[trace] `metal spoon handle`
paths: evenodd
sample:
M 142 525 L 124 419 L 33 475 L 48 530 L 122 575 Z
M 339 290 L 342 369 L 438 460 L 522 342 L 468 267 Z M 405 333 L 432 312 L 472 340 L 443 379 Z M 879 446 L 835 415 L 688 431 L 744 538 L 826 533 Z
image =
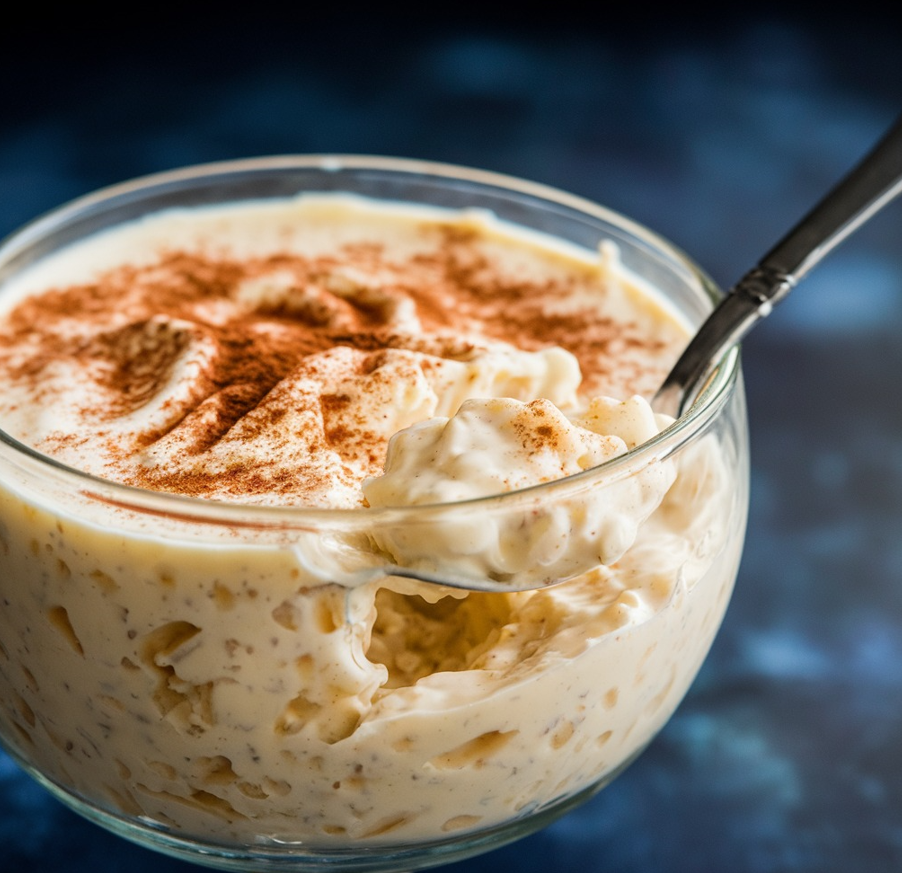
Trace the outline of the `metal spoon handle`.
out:
M 676 414 L 681 411 L 691 390 L 696 387 L 725 352 L 736 343 L 787 294 L 803 276 L 837 245 L 902 191 L 902 119 L 899 119 L 876 145 L 840 182 L 733 287 L 707 319 L 690 342 L 655 396 L 652 403 L 656 410 Z

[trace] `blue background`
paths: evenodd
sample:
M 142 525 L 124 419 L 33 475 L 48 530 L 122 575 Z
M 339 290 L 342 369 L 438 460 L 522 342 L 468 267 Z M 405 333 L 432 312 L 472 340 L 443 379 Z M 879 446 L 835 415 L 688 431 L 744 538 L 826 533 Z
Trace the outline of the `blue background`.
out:
M 538 180 L 592 198 L 649 225 L 689 252 L 724 286 L 735 280 L 861 155 L 902 110 L 902 33 L 895 21 L 848 3 L 833 19 L 820 7 L 719 17 L 611 11 L 596 25 L 558 3 L 541 20 L 457 16 L 439 27 L 402 20 L 291 16 L 265 27 L 244 21 L 204 28 L 179 18 L 176 37 L 164 16 L 143 12 L 142 34 L 69 31 L 68 41 L 5 28 L 0 46 L 0 235 L 67 199 L 137 175 L 198 162 L 277 153 L 338 152 L 401 155 L 471 165 Z M 751 414 L 753 472 L 750 528 L 737 591 L 715 648 L 682 708 L 644 756 L 614 784 L 578 811 L 525 841 L 447 869 L 459 873 L 502 870 L 663 871 L 890 871 L 902 869 L 902 280 L 902 202 L 891 206 L 822 265 L 746 342 L 744 357 Z M 120 841 L 64 809 L 0 753 L 0 872 L 178 873 L 196 869 Z

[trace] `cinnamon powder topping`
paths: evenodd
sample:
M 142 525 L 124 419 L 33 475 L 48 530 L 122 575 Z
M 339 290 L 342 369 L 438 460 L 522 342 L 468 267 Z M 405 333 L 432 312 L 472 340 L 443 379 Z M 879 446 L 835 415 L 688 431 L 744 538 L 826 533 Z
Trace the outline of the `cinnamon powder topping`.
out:
M 683 339 L 676 327 L 657 333 L 662 318 L 639 306 L 632 311 L 609 307 L 609 281 L 590 265 L 534 252 L 526 254 L 543 268 L 529 271 L 519 264 L 531 243 L 504 243 L 467 225 L 409 223 L 416 245 L 405 244 L 401 255 L 382 239 L 356 239 L 313 253 L 286 250 L 242 257 L 203 247 L 164 250 L 150 264 L 114 266 L 91 281 L 54 287 L 25 299 L 3 316 L 0 329 L 1 426 L 20 439 L 75 466 L 140 487 L 224 500 L 334 506 L 360 506 L 359 481 L 380 472 L 389 438 L 397 430 L 435 414 L 439 393 L 459 367 L 498 346 L 532 352 L 559 345 L 575 355 L 583 372 L 583 392 L 625 395 L 651 389 Z M 537 426 L 530 438 L 539 442 L 553 438 L 553 430 Z M 496 257 L 506 245 L 516 257 Z M 532 417 L 541 416 L 541 405 L 530 406 Z

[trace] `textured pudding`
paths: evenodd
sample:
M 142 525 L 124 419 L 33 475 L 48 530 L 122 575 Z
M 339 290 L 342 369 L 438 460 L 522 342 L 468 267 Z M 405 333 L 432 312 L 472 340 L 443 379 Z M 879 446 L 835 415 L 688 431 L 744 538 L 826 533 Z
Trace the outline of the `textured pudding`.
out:
M 686 327 L 653 291 L 620 267 L 612 246 L 595 255 L 476 214 L 450 214 L 335 197 L 163 213 L 60 252 L 9 282 L 0 299 L 0 426 L 15 438 L 66 465 L 124 485 L 255 508 L 292 506 L 373 513 L 373 527 L 337 537 L 341 559 L 320 555 L 330 538 L 300 528 L 188 523 L 173 513 L 140 513 L 82 490 L 36 489 L 21 469 L 4 469 L 0 496 L 0 726 L 17 756 L 91 805 L 173 831 L 229 844 L 345 845 L 429 841 L 501 824 L 600 782 L 639 752 L 670 715 L 698 670 L 719 624 L 736 574 L 744 519 L 744 475 L 713 435 L 604 484 L 457 512 L 406 524 L 380 522 L 379 508 L 476 499 L 539 485 L 587 470 L 648 440 L 664 425 L 638 396 L 652 392 L 686 340 Z M 495 579 L 567 579 L 547 591 L 468 592 L 392 576 L 343 576 L 341 567 L 381 564 Z

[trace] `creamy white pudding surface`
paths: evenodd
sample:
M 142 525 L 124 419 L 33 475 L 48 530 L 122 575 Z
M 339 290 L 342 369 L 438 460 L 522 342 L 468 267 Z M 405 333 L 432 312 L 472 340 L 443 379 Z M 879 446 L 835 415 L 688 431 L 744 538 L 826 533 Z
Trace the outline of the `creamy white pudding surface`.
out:
M 340 560 L 323 559 L 329 539 L 309 529 L 270 531 L 252 519 L 267 507 L 356 510 L 377 520 L 381 509 L 473 500 L 552 482 L 591 469 L 650 439 L 666 424 L 645 403 L 686 341 L 686 327 L 659 297 L 620 266 L 613 246 L 589 253 L 474 213 L 446 213 L 337 195 L 162 213 L 55 253 L 0 288 L 0 429 L 64 465 L 128 486 L 247 507 L 246 523 L 200 524 L 171 513 L 139 513 L 92 496 L 88 482 L 65 493 L 4 460 L 0 469 L 0 727 L 13 751 L 90 803 L 149 825 L 222 843 L 332 845 L 436 840 L 501 824 L 602 781 L 641 750 L 674 710 L 701 664 L 723 615 L 737 567 L 744 516 L 741 479 L 713 436 L 606 484 L 490 510 L 476 502 L 437 521 L 376 523 L 339 542 Z M 515 582 L 566 579 L 545 591 L 468 592 L 392 576 L 344 576 L 341 567 L 360 564 Z

